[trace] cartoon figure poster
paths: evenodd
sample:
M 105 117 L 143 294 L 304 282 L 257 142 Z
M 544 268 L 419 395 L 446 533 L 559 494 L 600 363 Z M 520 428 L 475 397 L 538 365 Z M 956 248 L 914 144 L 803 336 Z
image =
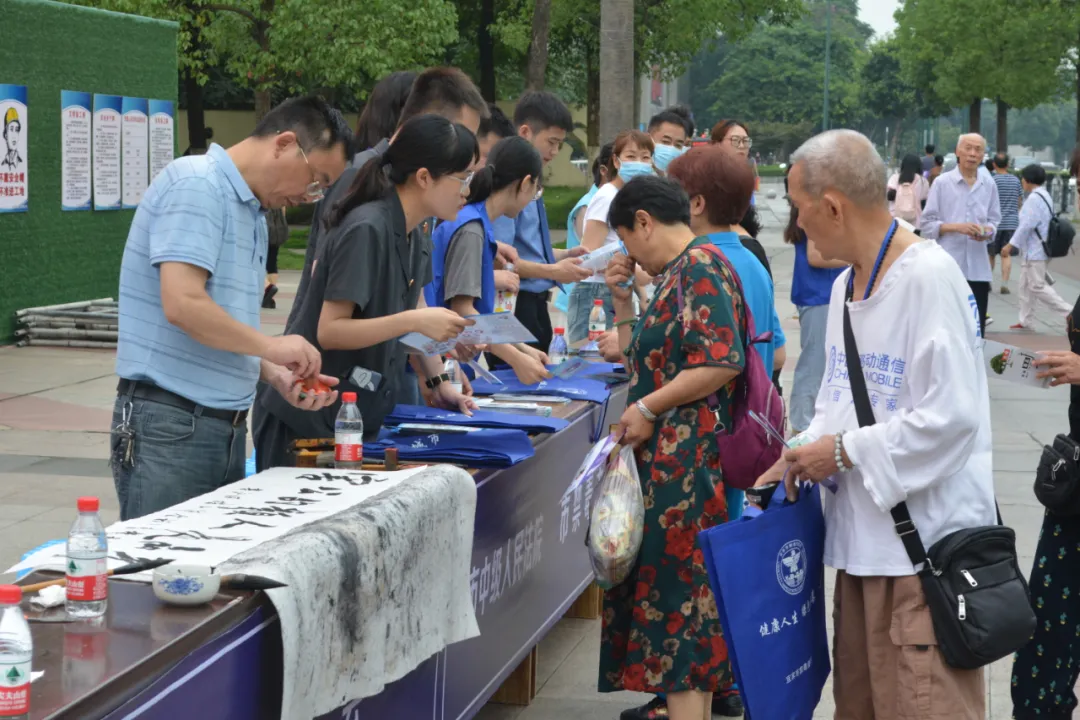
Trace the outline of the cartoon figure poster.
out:
M 3 124 L 0 133 L 0 213 L 11 212 L 26 212 L 28 208 L 28 98 L 26 86 L 0 84 L 0 120 Z
M 125 209 L 137 208 L 149 184 L 149 140 L 148 101 L 144 98 L 123 97 L 122 102 L 122 204 Z
M 91 93 L 61 90 L 61 124 L 62 176 L 61 180 L 62 198 L 62 211 L 85 211 L 91 209 L 92 192 L 91 175 Z
M 93 150 L 92 154 L 94 210 L 119 210 L 121 205 L 121 96 L 95 94 L 93 100 L 94 105 L 93 122 Z

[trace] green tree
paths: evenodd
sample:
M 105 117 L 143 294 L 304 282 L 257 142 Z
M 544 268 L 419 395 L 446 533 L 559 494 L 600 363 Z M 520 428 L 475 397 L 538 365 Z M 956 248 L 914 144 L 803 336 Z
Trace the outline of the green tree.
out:
M 1073 0 L 907 0 L 896 14 L 898 25 L 897 37 L 902 64 L 912 83 L 927 82 L 936 94 L 952 106 L 969 106 L 969 127 L 976 132 L 980 130 L 982 97 L 998 100 L 998 146 L 1007 145 L 1007 111 L 1009 107 L 1031 108 L 1049 99 L 1060 90 L 1059 67 L 1062 57 L 1075 42 L 1075 22 L 1066 6 Z

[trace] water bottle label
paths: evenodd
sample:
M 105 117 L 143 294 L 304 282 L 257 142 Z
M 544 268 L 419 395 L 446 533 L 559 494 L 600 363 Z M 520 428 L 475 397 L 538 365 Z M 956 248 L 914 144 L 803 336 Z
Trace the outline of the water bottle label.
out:
M 99 601 L 107 598 L 107 558 L 103 555 L 97 558 L 68 558 L 66 596 L 67 600 L 79 602 L 86 601 Z
M 0 663 L 0 717 L 13 717 L 29 713 L 31 670 L 31 663 L 28 661 L 14 664 Z
M 335 448 L 335 461 L 340 462 L 362 462 L 363 454 L 363 437 L 362 433 L 340 433 L 336 435 Z
M 606 327 L 604 323 L 590 323 L 588 333 L 588 341 L 597 341 L 606 331 Z

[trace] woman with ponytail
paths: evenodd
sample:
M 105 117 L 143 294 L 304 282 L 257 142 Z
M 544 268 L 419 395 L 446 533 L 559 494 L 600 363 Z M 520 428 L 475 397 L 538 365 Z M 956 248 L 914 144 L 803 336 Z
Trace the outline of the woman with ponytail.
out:
M 433 281 L 424 289 L 428 305 L 448 307 L 462 317 L 495 312 L 495 262 L 498 249 L 492 223 L 499 217 L 514 218 L 537 197 L 542 169 L 541 156 L 528 140 L 515 136 L 500 140 L 489 153 L 486 166 L 475 173 L 470 186 L 470 203 L 461 210 L 454 221 L 441 223 L 433 234 Z M 491 346 L 491 353 L 512 368 L 520 381 L 531 385 L 551 376 L 545 366 L 548 359 L 544 353 L 528 346 L 503 344 Z
M 301 335 L 322 352 L 324 373 L 341 379 L 339 390 L 356 393 L 363 419 L 365 439 L 373 439 L 379 432 L 386 414 L 392 409 L 399 384 L 405 381 L 406 348 L 396 339 L 413 331 L 439 341 L 453 339 L 472 322 L 443 307 L 426 307 L 421 290 L 432 278 L 432 244 L 418 228 L 429 218 L 453 220 L 465 204 L 479 149 L 473 132 L 438 115 L 416 116 L 405 123 L 380 161 L 369 162 L 357 173 L 343 200 L 329 211 L 327 239 L 319 246 L 308 290 L 288 332 Z M 332 437 L 338 403 L 326 407 L 322 412 L 301 413 L 278 400 L 279 394 L 259 388 L 254 421 L 258 469 L 290 464 L 286 449 L 297 438 Z M 442 358 L 435 356 L 422 359 L 423 382 L 432 390 L 431 403 L 467 413 L 476 406 L 442 377 Z M 368 382 L 356 368 L 373 372 Z

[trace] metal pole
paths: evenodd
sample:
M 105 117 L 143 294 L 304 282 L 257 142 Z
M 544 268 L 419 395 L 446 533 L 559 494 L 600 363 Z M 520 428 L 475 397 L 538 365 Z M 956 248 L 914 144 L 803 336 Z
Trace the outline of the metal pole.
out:
M 826 3 L 826 38 L 825 55 L 824 78 L 823 121 L 823 131 L 827 131 L 830 127 L 829 113 L 830 109 L 829 96 L 831 53 L 832 3 Z

